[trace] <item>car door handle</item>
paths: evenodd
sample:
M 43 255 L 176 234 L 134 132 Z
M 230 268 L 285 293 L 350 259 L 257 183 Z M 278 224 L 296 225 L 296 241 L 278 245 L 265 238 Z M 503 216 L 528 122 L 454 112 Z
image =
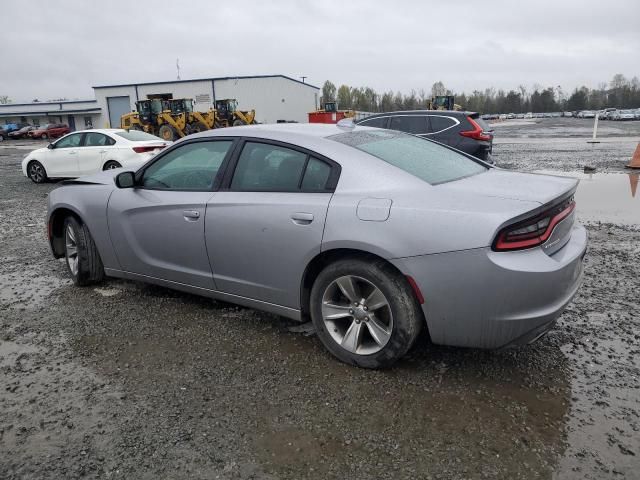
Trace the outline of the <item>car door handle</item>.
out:
M 69 151 L 68 153 L 69 155 L 73 155 L 77 154 L 77 151 Z
M 99 153 L 107 153 L 107 150 L 100 150 Z
M 200 213 L 199 211 L 191 210 L 187 210 L 182 213 L 186 221 L 194 221 L 199 219 L 200 217 Z
M 311 223 L 312 222 L 314 218 L 313 214 L 309 213 L 300 212 L 296 212 L 291 215 L 291 218 L 294 223 L 300 225 L 307 225 Z

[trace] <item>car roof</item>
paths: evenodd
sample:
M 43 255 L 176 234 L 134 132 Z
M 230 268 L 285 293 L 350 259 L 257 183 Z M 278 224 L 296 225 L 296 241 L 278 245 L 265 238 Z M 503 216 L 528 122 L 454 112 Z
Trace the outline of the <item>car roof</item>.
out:
M 478 113 L 476 112 L 467 111 L 447 110 L 398 110 L 400 111 L 395 111 L 379 113 L 373 114 L 364 118 L 358 120 L 357 122 L 363 121 L 367 119 L 397 115 L 423 115 L 446 116 L 458 116 L 463 117 L 475 115 Z
M 236 136 L 257 137 L 278 140 L 284 136 L 288 136 L 300 138 L 317 139 L 330 137 L 330 136 L 348 132 L 353 130 L 352 128 L 339 126 L 335 124 L 297 123 L 284 123 L 280 124 L 262 124 L 223 128 L 210 130 L 189 136 L 189 138 L 216 136 Z M 358 126 L 358 130 L 373 129 L 372 127 Z

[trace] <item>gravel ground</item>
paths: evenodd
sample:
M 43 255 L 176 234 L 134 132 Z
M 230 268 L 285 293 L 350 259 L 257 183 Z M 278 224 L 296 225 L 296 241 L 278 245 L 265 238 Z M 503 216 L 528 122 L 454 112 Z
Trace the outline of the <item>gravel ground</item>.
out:
M 425 479 L 640 478 L 640 310 L 638 299 L 640 228 L 636 225 L 589 223 L 590 246 L 586 261 L 585 284 L 554 330 L 534 345 L 514 350 L 492 352 L 432 346 L 424 339 L 407 358 L 388 371 L 368 371 L 347 367 L 328 357 L 317 338 L 289 332 L 287 320 L 263 313 L 139 283 L 111 280 L 95 288 L 74 288 L 67 279 L 64 264 L 50 256 L 44 233 L 45 200 L 53 185 L 35 185 L 20 175 L 19 161 L 26 152 L 11 144 L 0 147 L 0 380 L 0 479 L 81 478 L 300 479 L 304 478 Z M 544 146 L 542 154 L 533 146 L 519 152 L 518 168 L 557 168 L 552 147 Z M 497 143 L 493 151 L 499 159 L 510 158 L 506 144 Z M 607 165 L 614 171 L 620 159 L 613 155 Z M 535 130 L 538 125 L 518 127 Z

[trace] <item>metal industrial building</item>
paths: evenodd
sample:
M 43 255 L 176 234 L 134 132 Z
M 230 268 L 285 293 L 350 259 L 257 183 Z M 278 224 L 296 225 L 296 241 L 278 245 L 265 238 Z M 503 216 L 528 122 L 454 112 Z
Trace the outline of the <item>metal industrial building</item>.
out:
M 95 99 L 71 101 L 41 102 L 25 104 L 10 104 L 0 105 L 0 123 L 16 123 L 20 122 L 38 125 L 49 123 L 66 123 L 73 129 L 112 127 L 119 127 L 121 115 L 135 110 L 135 101 L 152 98 L 193 98 L 195 110 L 207 110 L 213 106 L 216 99 L 236 98 L 240 110 L 256 109 L 256 120 L 261 123 L 275 123 L 279 121 L 307 122 L 307 112 L 317 109 L 319 88 L 283 75 L 259 75 L 253 76 L 225 77 L 126 84 L 93 86 Z

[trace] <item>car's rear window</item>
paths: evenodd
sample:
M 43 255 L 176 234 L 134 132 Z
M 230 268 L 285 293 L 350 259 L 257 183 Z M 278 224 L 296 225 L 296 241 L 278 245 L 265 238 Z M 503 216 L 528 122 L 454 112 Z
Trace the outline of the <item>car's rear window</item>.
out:
M 472 119 L 481 127 L 483 131 L 490 132 L 488 131 L 493 131 L 493 129 L 484 119 L 479 116 L 471 116 Z
M 365 130 L 339 134 L 328 137 L 328 138 L 372 155 L 413 175 L 433 185 L 456 180 L 485 172 L 488 168 L 455 151 L 425 139 L 400 132 Z
M 164 141 L 158 137 L 142 131 L 131 130 L 129 131 L 115 132 L 115 134 L 130 141 L 151 141 L 149 140 Z

